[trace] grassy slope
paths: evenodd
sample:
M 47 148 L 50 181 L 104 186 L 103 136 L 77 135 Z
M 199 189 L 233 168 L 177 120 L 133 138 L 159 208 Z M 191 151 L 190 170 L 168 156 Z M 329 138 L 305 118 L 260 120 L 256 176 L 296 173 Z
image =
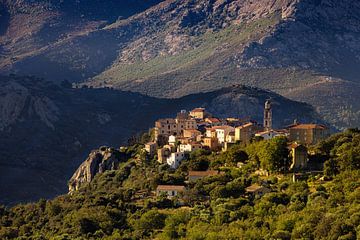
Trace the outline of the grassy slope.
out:
M 273 90 L 284 93 L 293 88 L 304 87 L 310 83 L 314 83 L 318 81 L 318 77 L 315 73 L 306 70 L 288 69 L 267 69 L 263 68 L 257 69 L 241 69 L 237 66 L 235 53 L 240 53 L 249 42 L 258 41 L 271 32 L 272 28 L 281 20 L 279 14 L 274 15 L 251 22 L 237 25 L 233 25 L 217 32 L 208 32 L 200 36 L 192 37 L 191 44 L 193 48 L 175 55 L 159 56 L 148 61 L 137 60 L 135 63 L 116 63 L 111 67 L 100 75 L 94 78 L 90 84 L 94 86 L 106 85 L 128 90 L 133 90 L 159 97 L 178 97 L 193 93 L 217 89 L 222 87 L 241 83 Z M 138 49 L 139 54 L 144 49 Z

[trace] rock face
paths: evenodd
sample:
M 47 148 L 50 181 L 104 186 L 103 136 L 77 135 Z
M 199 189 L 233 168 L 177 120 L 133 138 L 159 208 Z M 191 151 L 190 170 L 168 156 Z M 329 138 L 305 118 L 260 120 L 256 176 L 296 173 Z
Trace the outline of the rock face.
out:
M 89 183 L 94 178 L 96 174 L 101 173 L 108 170 L 113 170 L 117 169 L 119 162 L 119 151 L 115 155 L 115 150 L 107 147 L 102 147 L 98 150 L 92 151 L 89 156 L 79 167 L 69 181 L 68 188 L 69 186 L 69 193 L 77 190 L 86 183 Z

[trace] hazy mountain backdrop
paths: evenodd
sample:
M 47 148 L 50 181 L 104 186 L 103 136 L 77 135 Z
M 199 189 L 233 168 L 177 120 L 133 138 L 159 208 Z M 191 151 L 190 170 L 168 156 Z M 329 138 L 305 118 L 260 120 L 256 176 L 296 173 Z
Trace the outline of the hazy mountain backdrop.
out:
M 314 105 L 327 120 L 339 127 L 358 125 L 360 121 L 360 104 L 352 100 L 360 93 L 359 83 L 360 45 L 360 2 L 349 0 L 226 0 L 130 1 L 126 0 L 92 1 L 29 1 L 24 0 L 10 1 L 1 0 L 0 66 L 3 73 L 33 74 L 54 81 L 68 80 L 74 82 L 84 82 L 95 87 L 110 86 L 120 89 L 135 91 L 158 97 L 177 97 L 201 91 L 213 90 L 239 83 L 273 90 L 292 99 L 304 101 Z

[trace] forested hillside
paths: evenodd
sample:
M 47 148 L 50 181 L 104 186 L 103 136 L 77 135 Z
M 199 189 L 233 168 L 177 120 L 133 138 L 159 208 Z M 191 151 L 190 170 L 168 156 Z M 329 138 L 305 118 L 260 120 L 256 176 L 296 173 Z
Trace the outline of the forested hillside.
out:
M 360 130 L 354 129 L 332 136 L 313 148 L 312 163 L 324 165 L 324 173 L 304 174 L 302 180 L 293 183 L 291 173 L 283 173 L 283 158 L 286 154 L 286 145 L 283 138 L 253 143 L 245 147 L 235 146 L 227 152 L 218 154 L 201 151 L 195 152 L 176 170 L 171 170 L 151 159 L 146 160 L 141 153 L 142 146 L 141 142 L 126 149 L 116 150 L 120 156 L 128 156 L 127 160 L 122 158 L 119 168 L 96 176 L 92 182 L 71 195 L 64 195 L 48 201 L 42 200 L 34 204 L 18 205 L 12 208 L 0 208 L 0 235 L 1 239 L 27 238 L 38 239 L 201 239 L 358 239 L 360 232 L 360 147 Z M 206 178 L 188 183 L 186 192 L 171 200 L 161 195 L 156 197 L 151 193 L 158 184 L 184 184 L 188 170 L 203 170 L 209 168 L 222 170 L 223 174 Z M 262 196 L 253 196 L 246 193 L 244 189 L 255 183 L 269 188 L 271 192 Z M 259 166 L 270 171 L 270 176 L 257 176 L 254 172 Z M 241 168 L 236 167 L 239 162 L 243 163 Z

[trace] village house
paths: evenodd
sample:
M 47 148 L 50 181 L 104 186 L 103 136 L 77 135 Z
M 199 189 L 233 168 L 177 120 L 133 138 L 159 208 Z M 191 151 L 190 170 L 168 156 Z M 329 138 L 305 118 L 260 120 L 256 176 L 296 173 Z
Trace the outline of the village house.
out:
M 226 136 L 231 132 L 234 132 L 234 128 L 230 126 L 222 125 L 224 126 L 217 126 L 210 128 L 206 130 L 206 136 L 208 137 L 217 138 L 219 143 L 219 144 L 223 144 L 226 140 Z
M 255 134 L 256 137 L 260 137 L 264 139 L 262 140 L 268 140 L 272 139 L 276 137 L 282 136 L 286 136 L 287 135 L 283 132 L 281 132 L 273 130 L 269 130 L 265 131 L 259 132 Z
M 266 194 L 266 193 L 270 193 L 271 191 L 272 190 L 266 187 L 260 186 L 258 184 L 254 184 L 250 186 L 245 189 L 247 193 L 253 196 L 258 196 L 260 197 Z
M 204 138 L 203 139 L 203 146 L 208 148 L 212 151 L 215 151 L 219 149 L 221 145 L 219 143 L 217 138 L 213 137 L 206 137 Z
M 158 196 L 162 196 L 160 195 L 164 194 L 169 198 L 175 197 L 176 196 L 180 193 L 185 191 L 185 186 L 177 185 L 158 185 L 157 189 L 156 190 L 156 195 Z
M 233 132 L 229 132 L 226 136 L 225 142 L 228 143 L 236 143 L 235 136 L 235 131 L 231 131 Z
M 180 164 L 185 157 L 185 156 L 184 152 L 175 152 L 171 153 L 169 157 L 168 157 L 166 161 L 169 166 L 174 169 L 176 169 Z
M 325 139 L 329 135 L 327 127 L 323 125 L 317 124 L 298 124 L 291 127 L 290 126 L 289 133 L 289 140 L 293 142 L 296 142 L 301 143 L 307 145 L 314 145 Z
M 243 125 L 245 123 L 250 121 L 250 119 L 246 119 L 232 118 L 227 118 L 225 119 L 226 125 L 228 125 L 233 127 L 237 127 Z
M 201 132 L 199 130 L 193 129 L 187 129 L 183 131 L 183 137 L 186 138 L 190 138 L 194 140 L 194 141 L 198 141 L 198 138 L 197 137 L 201 135 Z
M 165 143 L 168 139 L 168 137 L 172 135 L 177 136 L 182 136 L 183 132 L 183 130 L 188 129 L 197 129 L 197 124 L 195 119 L 177 119 L 168 118 L 164 119 L 160 119 L 155 122 L 155 126 L 154 130 L 155 134 L 155 140 L 163 142 L 165 139 Z
M 184 137 L 180 137 L 178 138 L 177 139 L 178 143 L 183 144 L 187 144 L 191 143 L 195 141 L 193 138 Z
M 172 146 L 175 146 L 177 142 L 178 141 L 176 136 L 172 135 L 170 135 L 168 139 L 168 144 Z
M 182 110 L 178 113 L 177 114 L 176 119 L 185 119 L 183 120 L 188 119 L 189 119 L 189 114 L 186 110 Z
M 189 114 L 192 118 L 194 118 L 198 120 L 204 120 L 207 114 L 206 113 L 205 108 L 196 108 L 192 110 L 191 110 Z
M 292 158 L 292 163 L 290 167 L 290 170 L 299 170 L 304 169 L 307 167 L 308 157 L 308 151 L 307 147 L 301 144 L 299 144 L 295 142 L 289 146 L 290 154 L 291 160 Z
M 179 147 L 179 151 L 182 152 L 189 153 L 199 149 L 202 149 L 202 145 L 198 143 L 190 143 L 186 144 L 180 144 Z
M 254 123 L 250 122 L 235 128 L 235 141 L 238 141 L 243 144 L 248 144 L 255 135 L 256 131 L 259 129 Z
M 167 145 L 163 146 L 160 150 L 159 148 L 157 152 L 158 161 L 161 165 L 162 164 L 166 163 L 167 160 L 170 156 L 173 150 L 173 147 L 169 145 Z
M 188 180 L 191 181 L 195 181 L 204 177 L 214 176 L 219 174 L 219 171 L 215 170 L 208 170 L 206 171 L 189 171 L 188 176 Z
M 144 148 L 147 153 L 150 157 L 153 157 L 155 155 L 157 147 L 157 143 L 155 142 L 149 142 L 145 144 L 145 148 Z
M 210 126 L 218 126 L 222 125 L 222 123 L 220 119 L 213 117 L 209 117 L 211 118 L 206 118 L 205 121 L 207 124 L 208 122 Z

